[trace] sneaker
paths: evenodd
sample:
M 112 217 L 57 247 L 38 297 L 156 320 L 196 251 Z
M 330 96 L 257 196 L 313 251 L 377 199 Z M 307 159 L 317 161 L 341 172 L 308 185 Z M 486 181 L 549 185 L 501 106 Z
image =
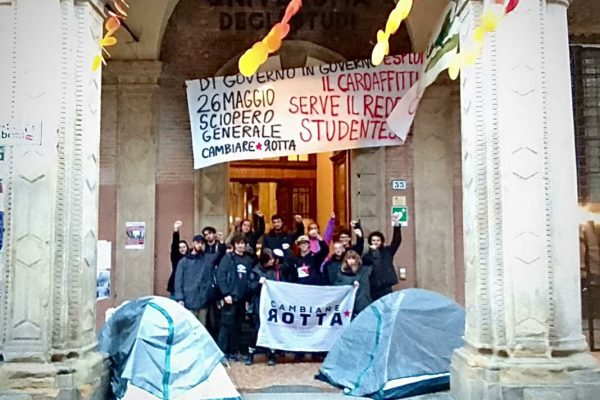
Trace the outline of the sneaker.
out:
M 275 366 L 276 364 L 276 356 L 275 352 L 270 352 L 268 358 L 267 366 Z
M 226 356 L 228 360 L 228 361 L 232 361 L 236 362 L 240 361 L 240 357 L 239 354 L 235 353 L 237 354 L 230 354 Z
M 250 366 L 253 365 L 253 361 L 254 355 L 253 353 L 249 353 L 246 358 L 245 363 L 246 366 Z

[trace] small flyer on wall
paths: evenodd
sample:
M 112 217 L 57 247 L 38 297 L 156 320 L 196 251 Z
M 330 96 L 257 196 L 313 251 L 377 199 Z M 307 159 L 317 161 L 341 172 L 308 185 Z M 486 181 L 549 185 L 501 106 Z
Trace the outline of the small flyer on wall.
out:
M 126 222 L 126 238 L 125 249 L 144 249 L 145 237 L 145 222 Z
M 110 288 L 111 254 L 112 254 L 110 241 L 100 240 L 97 244 L 97 301 L 100 300 L 110 298 Z

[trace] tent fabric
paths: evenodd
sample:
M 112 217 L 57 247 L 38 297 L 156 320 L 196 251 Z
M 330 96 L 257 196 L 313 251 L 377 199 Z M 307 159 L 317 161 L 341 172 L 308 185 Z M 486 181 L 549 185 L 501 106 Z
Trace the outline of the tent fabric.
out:
M 333 346 L 320 369 L 316 378 L 345 389 L 346 394 L 357 396 L 365 396 L 377 399 L 401 398 L 443 390 L 449 387 L 449 371 L 452 352 L 463 345 L 465 314 L 464 309 L 451 300 L 437 293 L 421 289 L 408 289 L 387 295 L 372 304 L 358 315 Z
M 240 396 L 235 387 L 229 378 L 224 366 L 218 364 L 213 370 L 208 379 L 203 382 L 189 391 L 173 399 L 174 400 L 197 400 L 201 399 L 222 400 L 239 400 Z M 148 392 L 133 385 L 130 385 L 127 390 L 122 400 L 159 400 L 160 398 Z
M 128 303 L 117 309 L 110 319 L 106 322 L 99 335 L 99 351 L 108 354 L 112 363 L 113 372 L 111 382 L 114 394 L 119 398 L 123 398 L 129 387 L 133 386 L 161 399 L 176 399 L 205 382 L 223 358 L 223 354 L 206 330 L 190 312 L 175 302 L 166 298 L 154 296 L 139 299 Z M 230 395 L 217 395 L 214 399 L 231 398 Z

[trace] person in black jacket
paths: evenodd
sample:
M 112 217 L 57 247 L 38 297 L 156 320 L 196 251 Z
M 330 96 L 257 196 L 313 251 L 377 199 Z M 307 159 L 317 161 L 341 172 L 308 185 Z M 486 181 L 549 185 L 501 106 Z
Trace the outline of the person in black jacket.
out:
M 202 233 L 205 239 L 205 255 L 214 268 L 214 273 L 216 277 L 216 269 L 226 252 L 226 245 L 218 240 L 217 232 L 215 228 L 211 226 L 207 226 L 202 229 Z M 220 327 L 220 320 L 221 318 L 220 309 L 217 303 L 221 297 L 215 292 L 214 300 L 209 304 L 206 324 L 206 328 L 214 339 L 217 340 Z
M 337 275 L 340 270 L 344 256 L 346 252 L 346 249 L 343 243 L 338 241 L 333 244 L 333 253 L 331 257 L 325 263 L 323 267 L 323 279 L 325 285 L 335 285 Z
M 393 259 L 402 242 L 401 228 L 397 215 L 391 218 L 394 224 L 392 241 L 389 246 L 385 246 L 385 236 L 380 232 L 372 232 L 369 236 L 368 240 L 370 247 L 366 254 L 363 257 L 363 265 L 372 266 L 373 270 L 370 276 L 371 292 L 371 298 L 374 301 L 392 292 L 392 286 L 398 283 L 398 278 L 393 263 Z
M 310 250 L 309 237 L 302 235 L 295 241 L 299 248 L 299 257 L 294 256 L 288 249 L 285 263 L 296 271 L 295 276 L 295 283 L 311 285 L 322 285 L 323 281 L 320 268 L 322 264 L 329 252 L 329 247 L 318 233 L 314 229 L 311 233 L 318 241 L 320 248 L 317 254 Z
M 247 251 L 254 255 L 256 255 L 257 244 L 260 238 L 264 235 L 265 231 L 265 222 L 263 213 L 260 210 L 255 213 L 257 223 L 256 226 L 256 231 L 253 230 L 253 224 L 251 220 L 245 219 L 241 221 L 240 230 L 241 233 L 244 234 L 247 240 Z
M 370 276 L 372 272 L 372 266 L 362 265 L 361 256 L 352 250 L 348 250 L 345 254 L 341 265 L 333 281 L 333 285 L 337 286 L 350 285 L 358 286 L 353 309 L 353 318 L 371 304 Z
M 196 235 L 193 240 L 191 252 L 181 259 L 178 265 L 175 281 L 175 300 L 193 313 L 205 327 L 208 307 L 214 295 L 215 286 L 214 275 L 214 268 L 211 260 L 205 257 L 204 251 L 204 238 L 200 235 Z
M 260 326 L 260 300 L 262 285 L 266 280 L 277 281 L 277 275 L 274 269 L 276 261 L 276 257 L 270 249 L 263 249 L 259 257 L 259 261 L 253 269 L 250 275 L 249 288 L 252 298 L 253 320 L 254 330 L 251 345 L 248 350 L 248 356 L 245 363 L 247 366 L 253 365 L 257 339 Z M 273 367 L 276 363 L 276 354 L 274 349 L 267 349 L 268 353 L 268 365 Z
M 179 220 L 174 223 L 174 227 L 172 237 L 171 249 L 170 254 L 170 259 L 172 266 L 172 272 L 170 276 L 168 281 L 167 290 L 170 294 L 172 299 L 174 298 L 175 292 L 175 278 L 176 274 L 177 266 L 180 260 L 188 253 L 189 247 L 186 241 L 180 239 L 180 235 L 179 230 L 183 223 Z
M 363 231 L 358 221 L 352 220 L 350 224 L 352 230 L 356 236 L 356 243 L 352 245 L 351 231 L 346 229 L 342 230 L 340 234 L 338 239 L 344 246 L 346 250 L 352 250 L 362 256 L 364 249 L 364 236 Z
M 213 259 L 213 263 L 216 267 L 220 262 L 226 251 L 226 245 L 217 240 L 217 232 L 215 228 L 211 226 L 207 226 L 202 229 L 202 234 L 205 240 L 205 249 L 204 251 L 206 255 Z
M 282 217 L 276 214 L 271 217 L 272 225 L 272 230 L 264 237 L 263 248 L 268 248 L 272 250 L 280 249 L 285 250 L 283 244 L 291 245 L 299 237 L 304 234 L 304 228 L 302 216 L 298 215 L 294 216 L 296 227 L 295 232 L 285 232 Z
M 216 273 L 217 282 L 223 301 L 223 307 L 221 311 L 221 326 L 217 341 L 220 348 L 229 360 L 239 361 L 239 338 L 241 330 L 241 324 L 245 314 L 245 303 L 250 292 L 248 287 L 249 279 L 249 275 L 254 265 L 254 258 L 246 252 L 247 238 L 242 234 L 237 234 L 232 238 L 233 252 L 228 253 L 223 257 Z

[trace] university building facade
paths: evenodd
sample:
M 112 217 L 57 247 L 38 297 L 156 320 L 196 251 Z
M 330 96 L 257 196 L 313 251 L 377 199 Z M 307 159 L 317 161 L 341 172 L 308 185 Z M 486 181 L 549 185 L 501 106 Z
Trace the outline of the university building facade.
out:
M 59 394 L 65 398 L 101 398 L 106 361 L 94 351 L 96 330 L 102 325 L 105 309 L 142 295 L 164 294 L 170 272 L 169 251 L 173 221 L 184 220 L 182 235 L 188 239 L 207 224 L 226 232 L 233 217 L 250 215 L 256 210 L 299 213 L 324 227 L 331 212 L 336 211 L 339 228 L 358 217 L 367 230 L 383 229 L 390 236 L 390 208 L 396 201 L 407 204 L 410 218 L 396 262 L 401 278 L 398 288 L 419 287 L 437 291 L 466 306 L 465 347 L 455 353 L 451 388 L 456 399 L 593 399 L 600 386 L 600 369 L 589 351 L 581 329 L 577 203 L 600 212 L 600 111 L 596 97 L 600 90 L 599 24 L 600 6 L 591 0 L 522 0 L 518 9 L 487 42 L 481 60 L 455 83 L 443 76 L 427 90 L 405 145 L 223 164 L 194 171 L 185 80 L 236 74 L 238 57 L 267 30 L 286 3 L 278 0 L 131 0 L 130 16 L 108 63 L 101 73 L 90 69 L 102 31 L 103 0 L 13 0 L 0 3 L 0 47 L 9 58 L 0 69 L 0 105 L 3 120 L 42 120 L 44 129 L 41 146 L 8 146 L 0 168 L 4 191 L 5 226 L 0 273 L 0 394 Z M 386 0 L 326 0 L 306 2 L 280 52 L 268 60 L 265 68 L 275 70 L 369 58 L 375 36 L 394 4 Z M 446 2 L 442 0 L 420 0 L 391 43 L 391 54 L 422 52 Z M 98 239 L 112 242 L 111 297 L 96 303 L 94 294 Z M 145 242 L 142 250 L 126 249 L 125 226 L 132 221 L 145 222 Z M 483 1 L 470 1 L 462 18 L 464 36 L 482 14 Z M 393 188 L 392 181 L 405 181 L 405 189 Z

